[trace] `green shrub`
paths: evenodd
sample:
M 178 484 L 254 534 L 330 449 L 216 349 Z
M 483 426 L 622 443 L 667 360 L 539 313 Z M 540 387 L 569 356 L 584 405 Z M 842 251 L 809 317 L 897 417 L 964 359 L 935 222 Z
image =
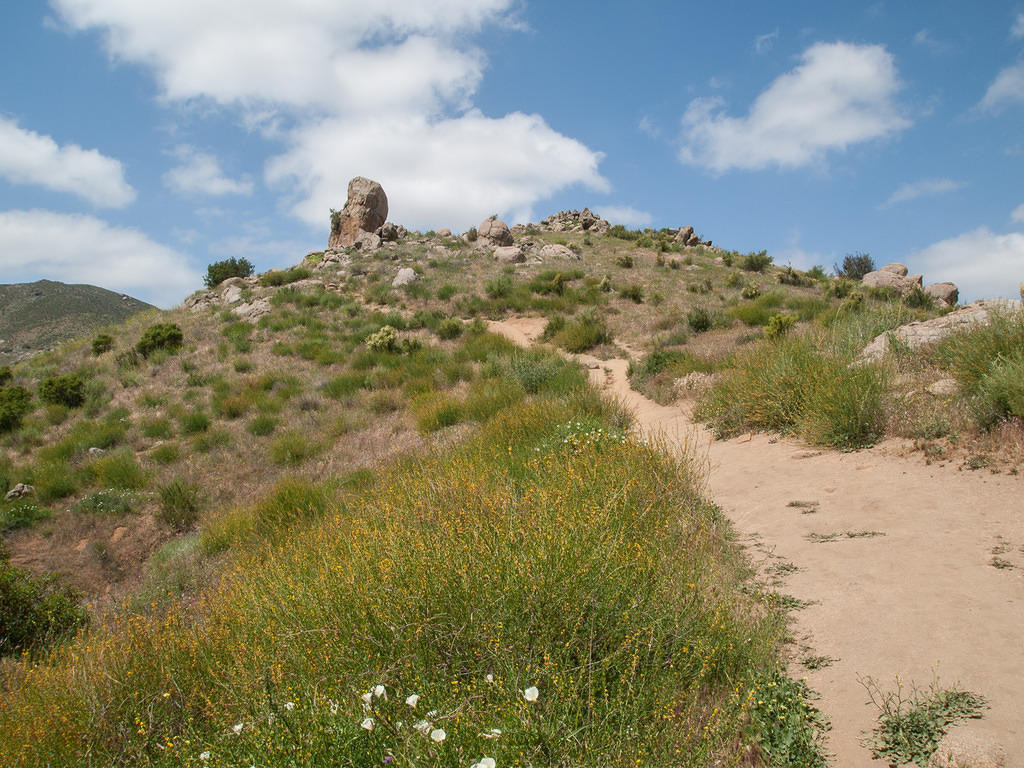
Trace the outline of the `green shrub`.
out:
M 397 340 L 397 333 L 394 327 L 386 325 L 376 332 L 367 337 L 365 343 L 367 348 L 374 352 L 390 352 L 396 350 Z
M 473 382 L 462 404 L 462 412 L 467 419 L 481 422 L 493 416 L 504 408 L 523 399 L 525 392 L 524 388 L 518 383 L 498 378 L 481 378 Z
M 577 319 L 567 324 L 555 337 L 555 343 L 571 353 L 580 353 L 600 344 L 611 341 L 611 337 L 604 320 L 600 314 L 589 309 Z
M 38 577 L 10 564 L 4 554 L 0 553 L 0 605 L 4 606 L 0 614 L 0 656 L 12 656 L 27 652 L 36 652 L 65 638 L 87 622 L 87 613 L 78 605 L 79 596 L 77 592 L 59 582 L 56 576 Z
M 127 515 L 133 511 L 133 500 L 130 495 L 114 490 L 99 490 L 83 498 L 71 508 L 73 512 L 79 513 L 118 516 Z
M 453 297 L 457 292 L 457 288 L 453 285 L 449 284 L 445 284 L 439 288 L 436 295 L 438 300 L 443 301 L 447 301 Z
M 209 416 L 201 411 L 197 410 L 184 413 L 180 418 L 181 429 L 183 434 L 190 435 L 201 433 L 209 429 L 211 422 Z
M 988 371 L 978 381 L 975 395 L 971 403 L 973 413 L 979 424 L 987 430 L 997 422 L 1011 416 L 1024 421 L 1024 348 L 1019 348 L 1011 352 L 999 355 L 992 362 Z
M 740 268 L 746 271 L 762 272 L 773 262 L 773 257 L 767 255 L 766 250 L 748 253 L 742 256 L 740 260 Z
M 272 442 L 270 446 L 270 458 L 275 464 L 292 467 L 299 466 L 307 460 L 317 455 L 323 450 L 323 446 L 314 441 L 309 434 L 296 430 L 292 430 L 283 434 Z
M 486 282 L 484 288 L 487 296 L 492 299 L 506 298 L 510 296 L 514 288 L 515 283 L 511 275 L 501 275 Z
M 250 351 L 252 347 L 252 342 L 250 337 L 254 329 L 253 324 L 243 321 L 234 321 L 222 327 L 221 332 L 232 344 L 236 352 L 245 353 Z
M 161 505 L 156 515 L 160 521 L 179 532 L 190 529 L 198 519 L 201 508 L 201 493 L 199 487 L 181 480 L 174 480 L 169 483 L 159 487 L 157 493 Z
M 620 290 L 620 295 L 624 298 L 629 299 L 638 304 L 643 303 L 644 297 L 644 292 L 642 287 L 637 284 L 631 284 L 630 286 L 624 287 Z
M 31 394 L 23 387 L 15 385 L 0 388 L 0 434 L 18 429 L 21 425 L 24 416 L 28 414 L 31 409 Z
M 174 463 L 180 458 L 180 449 L 178 445 L 174 443 L 168 443 L 153 448 L 149 453 L 150 458 L 160 464 L 167 465 Z
M 0 533 L 33 526 L 39 522 L 52 518 L 53 512 L 48 508 L 39 506 L 36 502 L 24 499 L 6 503 L 0 502 Z
M 99 334 L 91 341 L 91 351 L 94 356 L 98 356 L 113 349 L 114 340 L 112 336 L 108 334 Z
M 713 319 L 710 311 L 705 306 L 696 306 L 687 313 L 687 323 L 691 330 L 696 333 L 701 333 L 710 330 L 713 324 Z
M 996 311 L 990 313 L 989 324 L 977 324 L 966 329 L 949 335 L 937 344 L 932 356 L 936 363 L 950 372 L 961 384 L 965 391 L 973 393 L 980 382 L 990 372 L 997 361 L 1011 359 L 1024 347 L 1024 312 L 1010 313 Z
M 147 328 L 134 349 L 144 358 L 149 358 L 151 354 L 159 350 L 166 350 L 169 354 L 178 351 L 183 344 L 184 339 L 183 334 L 179 326 L 173 323 L 160 323 Z
M 795 269 L 790 264 L 780 270 L 775 277 L 779 283 L 798 287 L 805 287 L 813 284 L 815 279 Z
M 914 285 L 902 298 L 903 302 L 909 307 L 917 309 L 924 309 L 929 310 L 935 308 L 935 302 L 932 296 L 925 292 L 922 287 L 918 285 Z
M 163 417 L 156 417 L 142 421 L 141 430 L 143 435 L 148 438 L 155 439 L 167 439 L 173 437 L 174 431 L 170 419 Z
M 422 395 L 413 401 L 411 409 L 417 428 L 420 432 L 426 434 L 455 424 L 460 421 L 462 414 L 459 402 L 442 392 L 430 392 Z
M 345 373 L 331 379 L 326 382 L 322 388 L 323 393 L 328 397 L 337 400 L 339 400 L 353 396 L 361 390 L 366 385 L 366 379 L 365 375 L 357 373 Z
M 310 277 L 311 273 L 308 269 L 300 267 L 294 267 L 289 269 L 267 272 L 260 276 L 258 282 L 260 286 L 267 287 L 277 287 L 290 284 Z
M 765 327 L 765 336 L 769 339 L 776 339 L 786 335 L 795 323 L 797 317 L 787 314 L 775 314 L 770 317 L 768 322 Z
M 463 330 L 463 323 L 458 317 L 449 317 L 441 321 L 437 326 L 435 330 L 436 335 L 442 339 L 454 339 L 461 335 Z
M 470 227 L 466 234 L 466 240 L 469 242 L 475 242 L 478 238 L 478 232 L 476 227 Z
M 252 419 L 247 425 L 247 429 L 253 436 L 266 436 L 273 433 L 278 423 L 278 418 L 268 415 L 261 415 Z
M 79 491 L 80 479 L 66 460 L 57 460 L 47 461 L 39 461 L 32 467 L 31 476 L 31 484 L 36 488 L 36 498 L 43 504 L 48 504 L 75 494 Z
M 739 287 L 744 283 L 741 271 L 735 270 L 728 274 L 724 281 L 724 286 L 731 288 Z
M 39 397 L 45 403 L 57 405 L 63 405 L 69 408 L 81 407 L 85 400 L 84 390 L 85 382 L 80 374 L 68 374 L 44 379 L 39 386 Z
M 0 387 L 3 387 L 10 383 L 13 379 L 13 373 L 10 366 L 5 365 L 0 367 Z
M 627 269 L 631 269 L 634 265 L 634 259 L 632 255 L 626 254 L 623 254 L 616 256 L 614 261 L 617 266 Z
M 564 316 L 556 314 L 548 319 L 539 340 L 546 341 L 552 341 L 566 326 L 567 322 Z
M 130 450 L 125 448 L 93 461 L 87 470 L 96 484 L 110 488 L 133 490 L 144 488 L 147 482 L 147 475 Z
M 741 297 L 748 300 L 758 298 L 761 294 L 761 289 L 760 284 L 755 281 L 750 281 L 746 283 L 741 291 Z
M 244 258 L 232 258 L 216 262 L 208 265 L 204 283 L 207 288 L 213 288 L 229 278 L 237 277 L 246 278 L 254 273 L 254 265 Z
M 876 270 L 872 257 L 867 253 L 856 252 L 845 256 L 841 267 L 835 264 L 834 269 L 837 276 L 851 281 L 859 282 L 867 273 Z
M 193 445 L 196 451 L 203 453 L 208 453 L 214 449 L 233 444 L 233 437 L 231 432 L 221 429 L 213 429 L 196 436 L 193 441 Z

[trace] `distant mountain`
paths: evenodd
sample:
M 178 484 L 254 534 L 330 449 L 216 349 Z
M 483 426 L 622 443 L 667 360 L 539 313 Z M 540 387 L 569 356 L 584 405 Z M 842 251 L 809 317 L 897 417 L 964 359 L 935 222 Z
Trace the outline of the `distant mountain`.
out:
M 156 308 L 151 305 L 131 297 L 91 285 L 71 285 L 49 280 L 42 280 L 32 283 L 0 284 L 0 365 L 9 364 L 52 348 L 58 344 L 87 334 L 99 327 L 120 322 L 137 313 Z

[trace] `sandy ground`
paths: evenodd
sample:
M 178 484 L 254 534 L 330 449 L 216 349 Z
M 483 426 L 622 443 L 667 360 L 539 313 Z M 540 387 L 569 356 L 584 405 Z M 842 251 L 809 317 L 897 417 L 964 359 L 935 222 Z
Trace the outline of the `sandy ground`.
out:
M 986 697 L 990 706 L 982 718 L 961 727 L 977 738 L 1003 746 L 1009 767 L 1024 768 L 1024 477 L 928 465 L 914 456 L 903 456 L 902 443 L 891 442 L 853 453 L 817 450 L 798 442 L 757 434 L 719 442 L 689 418 L 687 405 L 662 406 L 629 389 L 625 360 L 602 360 L 578 355 L 594 380 L 633 408 L 641 433 L 665 438 L 670 445 L 695 450 L 709 462 L 707 493 L 729 516 L 762 567 L 784 562 L 797 567 L 778 589 L 810 604 L 793 612 L 796 641 L 791 674 L 803 677 L 821 697 L 817 704 L 832 722 L 828 745 L 837 767 L 881 766 L 861 743 L 878 715 L 860 681 L 871 676 L 886 690 L 894 689 L 897 677 L 926 689 L 936 675 L 943 685 L 955 684 Z M 531 344 L 544 328 L 544 319 L 520 318 L 491 325 L 518 344 Z M 799 661 L 808 656 L 830 657 L 834 661 L 819 670 L 804 670 Z M 814 541 L 812 536 L 840 535 L 834 541 Z

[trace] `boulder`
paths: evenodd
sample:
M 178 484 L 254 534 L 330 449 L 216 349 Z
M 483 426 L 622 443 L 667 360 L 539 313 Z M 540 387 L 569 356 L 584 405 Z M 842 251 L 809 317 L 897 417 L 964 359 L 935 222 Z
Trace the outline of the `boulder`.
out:
M 239 285 L 233 284 L 228 286 L 221 292 L 221 300 L 226 304 L 231 304 L 241 299 L 242 287 Z
M 385 224 L 388 211 L 388 201 L 383 189 L 379 183 L 363 177 L 355 177 L 348 184 L 348 197 L 344 207 L 340 212 L 332 213 L 331 226 L 328 248 L 342 248 L 356 245 L 360 240 L 361 233 L 372 233 L 376 238 L 379 247 L 379 237 L 374 233 Z
M 1006 763 L 1006 753 L 999 745 L 959 730 L 945 735 L 928 761 L 928 768 L 1003 768 Z
M 28 484 L 22 483 L 18 483 L 7 492 L 4 498 L 7 502 L 27 497 L 35 493 L 35 488 Z
M 356 239 L 352 244 L 352 246 L 362 251 L 371 251 L 379 249 L 382 244 L 382 239 L 380 235 L 374 232 L 360 231 Z
M 685 227 L 681 227 L 674 238 L 674 241 L 680 243 L 685 246 L 689 244 L 690 239 L 694 237 L 694 228 L 690 225 Z
M 568 259 L 579 260 L 581 256 L 571 249 L 563 245 L 557 244 L 549 244 L 541 248 L 539 256 L 543 259 Z
M 969 328 L 973 325 L 990 323 L 990 312 L 1017 313 L 1022 312 L 1022 302 L 1015 300 L 994 299 L 977 301 L 937 318 L 926 321 L 917 321 L 898 327 L 893 331 L 881 334 L 871 341 L 860 354 L 859 360 L 867 362 L 879 359 L 888 351 L 890 335 L 895 337 L 898 342 L 912 348 L 923 346 L 940 340 L 951 333 Z
M 878 271 L 887 272 L 903 277 L 908 276 L 908 267 L 900 263 L 890 263 L 881 267 Z
M 606 234 L 611 227 L 610 223 L 606 220 L 602 218 L 597 220 L 591 227 L 589 231 L 598 234 Z
M 958 288 L 956 284 L 949 282 L 942 282 L 929 285 L 924 288 L 924 292 L 938 302 L 947 306 L 955 306 L 958 301 Z
M 920 288 L 922 284 L 922 275 L 901 276 L 895 272 L 883 269 L 869 272 L 862 277 L 862 284 L 868 287 L 883 288 L 892 288 L 902 295 L 908 294 L 916 287 Z
M 511 233 L 506 223 L 496 218 L 490 218 L 483 221 L 478 228 L 478 238 L 493 246 L 512 246 L 513 240 Z
M 959 386 L 956 380 L 951 378 L 944 378 L 936 381 L 926 387 L 926 392 L 932 396 L 945 398 L 955 396 L 959 390 Z
M 245 303 L 233 308 L 231 313 L 243 320 L 254 322 L 263 316 L 271 313 L 271 306 L 269 300 L 265 298 L 257 298 L 250 302 Z
M 382 241 L 387 242 L 393 242 L 399 240 L 399 234 L 398 227 L 394 224 L 389 222 L 382 225 L 378 233 Z
M 436 235 L 439 237 L 450 238 L 452 234 L 451 230 L 447 228 L 443 228 L 436 231 Z
M 511 245 L 509 246 L 502 246 L 495 249 L 492 257 L 498 262 L 507 264 L 522 263 L 526 260 L 524 252 L 522 248 L 518 246 Z
M 419 281 L 419 275 L 411 268 L 407 267 L 399 270 L 392 282 L 392 287 L 400 287 L 412 284 Z

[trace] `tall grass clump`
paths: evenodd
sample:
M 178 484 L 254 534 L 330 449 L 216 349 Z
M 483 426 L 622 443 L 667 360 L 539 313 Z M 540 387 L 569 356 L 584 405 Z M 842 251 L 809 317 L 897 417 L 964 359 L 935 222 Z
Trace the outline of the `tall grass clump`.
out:
M 782 622 L 772 603 L 749 587 L 746 567 L 720 512 L 698 496 L 695 465 L 628 438 L 604 416 L 608 406 L 578 390 L 568 398 L 538 397 L 495 415 L 476 434 L 454 448 L 403 460 L 366 482 L 335 488 L 292 484 L 255 516 L 301 521 L 284 536 L 265 536 L 235 554 L 234 565 L 194 605 L 146 617 L 114 618 L 67 653 L 24 673 L 0 703 L 0 764 L 13 766 L 98 764 L 315 766 L 395 764 L 465 766 L 489 756 L 498 765 L 702 765 L 739 763 L 755 724 L 775 717 L 753 718 L 777 667 Z

